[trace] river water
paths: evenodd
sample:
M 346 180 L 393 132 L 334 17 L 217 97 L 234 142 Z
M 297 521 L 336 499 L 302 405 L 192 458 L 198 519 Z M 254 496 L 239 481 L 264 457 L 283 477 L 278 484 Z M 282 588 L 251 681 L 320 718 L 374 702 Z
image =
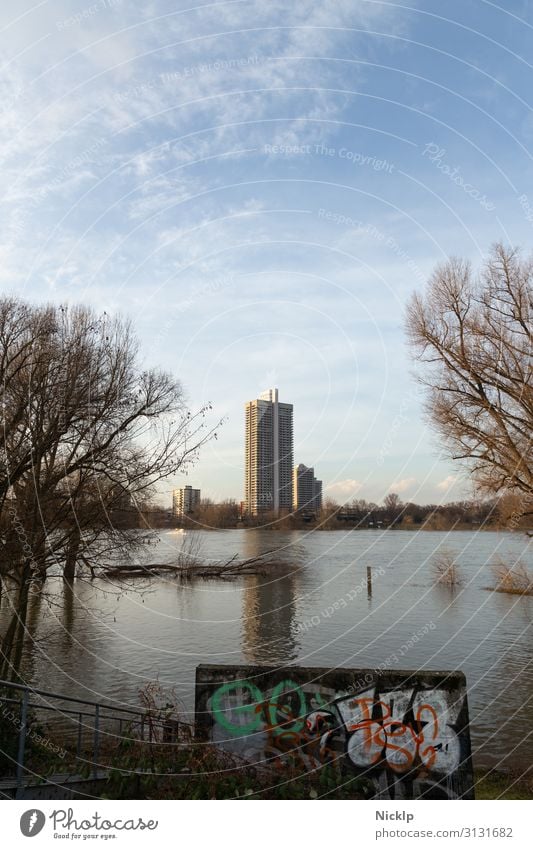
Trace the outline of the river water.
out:
M 494 580 L 491 564 L 497 555 L 512 563 L 520 558 L 531 567 L 533 542 L 520 534 L 484 532 L 335 531 L 329 532 L 234 530 L 200 532 L 203 559 L 245 558 L 276 547 L 276 557 L 287 565 L 271 577 L 243 576 L 235 580 L 198 580 L 185 584 L 162 576 L 144 591 L 126 591 L 122 583 L 76 581 L 73 591 L 50 579 L 47 591 L 52 598 L 32 611 L 37 642 L 25 672 L 35 685 L 96 700 L 113 700 L 136 706 L 139 687 L 157 678 L 164 687 L 174 688 L 188 713 L 193 707 L 195 666 L 200 663 L 236 663 L 403 669 L 462 670 L 467 678 L 474 760 L 477 766 L 530 767 L 533 750 L 533 652 L 531 638 L 533 599 L 488 591 Z M 436 584 L 431 560 L 444 547 L 455 553 L 463 583 L 455 588 Z M 162 531 L 156 551 L 149 553 L 151 562 L 172 561 L 188 536 L 182 531 Z

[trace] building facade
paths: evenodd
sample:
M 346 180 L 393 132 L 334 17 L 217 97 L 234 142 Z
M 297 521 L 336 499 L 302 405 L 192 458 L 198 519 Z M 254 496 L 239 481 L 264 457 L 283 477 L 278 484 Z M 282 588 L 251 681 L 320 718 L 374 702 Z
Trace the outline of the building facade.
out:
M 313 490 L 314 508 L 316 513 L 320 513 L 322 509 L 322 480 L 318 480 L 317 478 L 313 478 Z
M 173 514 L 178 517 L 183 516 L 194 511 L 195 507 L 199 505 L 201 497 L 201 493 L 200 489 L 194 489 L 189 485 L 173 491 Z
M 322 507 L 322 481 L 318 480 L 314 475 L 314 468 L 301 464 L 294 467 L 293 474 L 293 509 L 296 511 L 304 511 L 318 513 Z
M 245 407 L 245 511 L 251 515 L 272 512 L 277 515 L 292 511 L 293 496 L 292 487 L 293 447 L 293 405 L 279 402 L 278 389 L 271 389 L 264 393 L 257 399 L 248 402 Z
M 313 481 L 314 483 L 314 469 L 301 463 L 293 469 L 293 507 L 294 511 L 309 510 L 313 508 L 314 492 Z

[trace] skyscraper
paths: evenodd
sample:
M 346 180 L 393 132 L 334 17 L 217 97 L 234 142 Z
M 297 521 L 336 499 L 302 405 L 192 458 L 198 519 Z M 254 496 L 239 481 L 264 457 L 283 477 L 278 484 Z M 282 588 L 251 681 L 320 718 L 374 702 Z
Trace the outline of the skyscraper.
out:
M 314 468 L 305 466 L 301 463 L 293 469 L 293 506 L 295 511 L 301 511 L 319 513 L 322 506 L 322 481 L 317 479 L 314 475 Z
M 313 484 L 314 480 L 314 469 L 301 463 L 293 469 L 293 506 L 295 511 L 310 510 L 313 508 L 314 490 Z
M 322 509 L 322 480 L 318 480 L 317 478 L 314 478 L 313 483 L 313 501 L 314 509 L 316 513 L 320 513 Z
M 277 515 L 291 511 L 293 498 L 292 490 L 293 440 L 293 404 L 279 403 L 277 388 L 261 394 L 259 398 L 248 402 L 245 407 L 245 501 L 246 511 L 253 516 L 263 512 L 273 512 Z

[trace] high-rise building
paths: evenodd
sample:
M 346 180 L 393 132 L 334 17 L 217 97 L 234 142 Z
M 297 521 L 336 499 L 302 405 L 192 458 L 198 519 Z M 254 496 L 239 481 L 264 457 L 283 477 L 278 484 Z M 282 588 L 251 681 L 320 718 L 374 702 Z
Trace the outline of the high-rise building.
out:
M 301 463 L 293 469 L 293 506 L 294 510 L 309 510 L 313 508 L 314 490 L 313 486 L 314 476 L 314 469 Z
M 322 481 L 318 480 L 314 475 L 314 468 L 308 467 L 301 463 L 293 469 L 293 509 L 296 511 L 312 511 L 316 513 L 320 512 L 322 505 Z
M 201 493 L 200 489 L 194 489 L 189 485 L 173 491 L 173 512 L 174 516 L 182 516 L 194 511 L 195 507 L 199 505 L 201 497 Z
M 322 480 L 318 480 L 317 478 L 313 478 L 313 500 L 315 512 L 319 514 L 322 509 Z
M 263 512 L 272 512 L 278 514 L 291 512 L 293 499 L 292 487 L 293 445 L 293 405 L 279 402 L 277 389 L 271 389 L 245 405 L 245 500 L 246 512 L 252 515 L 257 515 Z

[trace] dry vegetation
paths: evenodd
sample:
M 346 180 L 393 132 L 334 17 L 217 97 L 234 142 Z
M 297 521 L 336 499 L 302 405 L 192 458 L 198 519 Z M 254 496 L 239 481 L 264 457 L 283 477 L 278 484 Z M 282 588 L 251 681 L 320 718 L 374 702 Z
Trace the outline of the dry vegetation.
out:
M 437 583 L 451 587 L 455 587 L 461 585 L 462 581 L 456 561 L 456 555 L 452 550 L 445 548 L 440 548 L 434 556 L 432 563 L 433 569 Z
M 533 595 L 533 576 L 526 565 L 520 560 L 510 565 L 501 557 L 496 557 L 492 565 L 493 574 L 496 580 L 496 584 L 492 589 L 498 592 L 521 595 Z

